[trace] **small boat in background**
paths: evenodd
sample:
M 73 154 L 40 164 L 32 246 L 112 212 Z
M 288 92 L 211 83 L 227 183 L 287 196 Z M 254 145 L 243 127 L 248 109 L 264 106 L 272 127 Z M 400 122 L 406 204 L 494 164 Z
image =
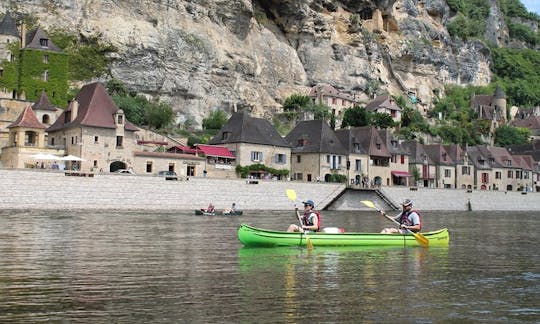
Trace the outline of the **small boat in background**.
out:
M 237 210 L 233 212 L 229 211 L 222 211 L 208 212 L 204 209 L 199 209 L 201 210 L 195 210 L 195 215 L 212 216 L 220 215 L 227 216 L 238 216 L 243 214 L 243 211 Z

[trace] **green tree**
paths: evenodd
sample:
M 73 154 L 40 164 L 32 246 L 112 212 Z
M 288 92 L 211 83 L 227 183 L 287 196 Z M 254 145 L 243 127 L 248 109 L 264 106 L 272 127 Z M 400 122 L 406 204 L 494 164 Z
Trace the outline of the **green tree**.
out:
M 147 108 L 145 112 L 145 117 L 148 125 L 155 129 L 162 129 L 168 126 L 172 123 L 174 117 L 174 113 L 171 106 L 165 103 L 153 102 Z
M 226 122 L 227 121 L 227 117 L 224 111 L 220 110 L 216 110 L 210 113 L 209 117 L 203 119 L 202 125 L 203 129 L 214 134 L 218 134 L 217 133 L 223 126 Z
M 521 144 L 526 144 L 529 140 L 530 134 L 530 130 L 526 128 L 519 128 L 511 126 L 506 125 L 499 127 L 495 130 L 495 145 L 503 147 L 510 145 Z
M 371 117 L 364 107 L 361 107 L 356 105 L 351 108 L 349 108 L 344 111 L 341 128 L 344 128 L 348 126 L 354 127 L 370 125 Z
M 395 126 L 395 122 L 390 114 L 386 113 L 385 113 L 376 112 L 371 115 L 371 124 L 381 129 L 393 128 Z

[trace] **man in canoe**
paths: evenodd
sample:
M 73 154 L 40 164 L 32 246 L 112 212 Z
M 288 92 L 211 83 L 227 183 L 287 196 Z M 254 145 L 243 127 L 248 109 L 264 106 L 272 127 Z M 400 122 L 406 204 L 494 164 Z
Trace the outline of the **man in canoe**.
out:
M 416 233 L 421 231 L 421 219 L 420 215 L 418 211 L 412 209 L 413 203 L 411 199 L 406 199 L 402 204 L 402 212 L 393 218 L 400 224 L 400 228 L 385 228 L 380 232 L 385 234 L 398 233 L 405 234 L 409 230 Z M 384 210 L 380 212 L 385 216 Z
M 301 218 L 302 226 L 295 224 L 291 224 L 286 231 L 291 232 L 302 232 L 307 231 L 318 232 L 320 228 L 321 221 L 319 212 L 314 210 L 314 202 L 311 200 L 307 200 L 303 202 L 304 206 L 304 212 Z M 296 213 L 299 218 L 300 216 L 296 208 Z

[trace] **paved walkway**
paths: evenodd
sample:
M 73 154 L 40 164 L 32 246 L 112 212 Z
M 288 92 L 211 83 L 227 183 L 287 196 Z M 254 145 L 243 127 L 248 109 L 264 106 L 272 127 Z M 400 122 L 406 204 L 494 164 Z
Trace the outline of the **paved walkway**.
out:
M 232 180 L 201 178 L 191 178 L 187 181 L 167 181 L 163 178 L 151 176 L 99 174 L 91 177 L 66 176 L 64 172 L 55 172 L 36 170 L 22 170 L 0 169 L 0 208 L 7 209 L 94 209 L 192 210 L 206 207 L 211 201 L 218 210 L 228 208 L 234 201 L 241 210 L 289 210 L 294 206 L 285 193 L 287 189 L 293 189 L 297 195 L 297 204 L 306 199 L 313 199 L 319 209 L 326 207 L 333 210 L 363 210 L 368 209 L 359 202 L 363 200 L 372 200 L 382 208 L 389 209 L 388 205 L 372 190 L 363 191 L 347 189 L 341 184 L 274 181 L 261 181 L 251 184 L 244 180 L 236 179 Z M 416 192 L 402 187 L 385 187 L 380 191 L 396 205 L 406 198 L 412 199 L 419 210 L 468 210 L 470 201 L 471 210 L 496 210 L 501 211 L 540 210 L 540 193 L 532 193 L 522 194 L 518 192 L 480 191 L 467 192 L 463 190 L 419 188 Z

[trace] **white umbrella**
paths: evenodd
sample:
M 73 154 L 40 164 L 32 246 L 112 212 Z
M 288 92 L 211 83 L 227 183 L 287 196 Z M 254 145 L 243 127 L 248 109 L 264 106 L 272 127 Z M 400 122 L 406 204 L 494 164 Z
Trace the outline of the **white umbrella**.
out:
M 68 161 L 83 161 L 85 160 L 81 158 L 73 155 L 69 155 L 62 157 L 61 160 Z

